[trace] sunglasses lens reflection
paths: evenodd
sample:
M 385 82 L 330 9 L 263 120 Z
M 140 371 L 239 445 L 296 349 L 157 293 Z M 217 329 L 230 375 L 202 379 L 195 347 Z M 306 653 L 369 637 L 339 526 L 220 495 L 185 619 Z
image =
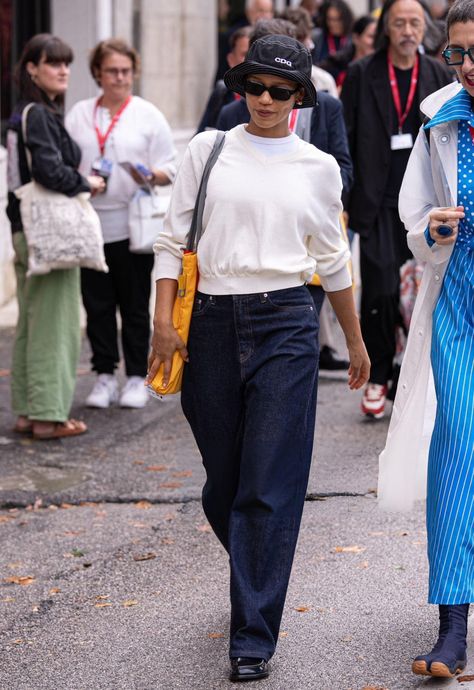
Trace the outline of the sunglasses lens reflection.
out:
M 470 60 L 474 63 L 474 46 L 466 50 L 459 48 L 446 48 L 442 54 L 445 60 L 448 65 L 453 66 L 462 65 L 464 61 L 465 55 L 468 55 Z

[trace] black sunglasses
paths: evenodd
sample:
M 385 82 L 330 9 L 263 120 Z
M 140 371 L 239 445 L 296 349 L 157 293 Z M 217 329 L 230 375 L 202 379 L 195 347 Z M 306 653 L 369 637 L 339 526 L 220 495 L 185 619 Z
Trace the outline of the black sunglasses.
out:
M 459 48 L 453 48 L 447 47 L 442 53 L 442 55 L 448 65 L 452 66 L 461 65 L 463 64 L 465 55 L 468 55 L 472 63 L 474 63 L 474 46 L 472 46 L 466 50 Z
M 260 96 L 267 90 L 272 100 L 287 101 L 296 93 L 301 89 L 298 87 L 293 90 L 285 87 L 275 86 L 266 87 L 264 84 L 250 80 L 244 80 L 244 90 L 245 92 L 255 96 Z

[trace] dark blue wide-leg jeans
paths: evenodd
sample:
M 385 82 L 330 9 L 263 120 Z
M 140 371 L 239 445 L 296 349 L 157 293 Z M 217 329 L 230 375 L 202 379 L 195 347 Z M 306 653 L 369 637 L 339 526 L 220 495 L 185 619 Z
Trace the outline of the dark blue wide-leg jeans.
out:
M 305 286 L 252 295 L 211 296 L 197 292 L 188 346 L 189 362 L 185 368 L 181 399 L 183 410 L 190 424 L 202 456 L 207 478 L 203 491 L 203 508 L 215 533 L 229 554 L 231 574 L 231 612 L 230 655 L 269 659 L 274 653 L 301 520 L 312 454 L 318 374 L 318 320 L 311 295 Z

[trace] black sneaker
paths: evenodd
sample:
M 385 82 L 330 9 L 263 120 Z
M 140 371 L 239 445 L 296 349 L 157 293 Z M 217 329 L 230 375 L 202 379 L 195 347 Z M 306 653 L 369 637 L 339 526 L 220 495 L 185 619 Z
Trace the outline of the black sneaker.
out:
M 338 358 L 337 354 L 334 349 L 326 345 L 321 348 L 320 352 L 319 361 L 319 369 L 335 371 L 336 370 L 348 370 L 350 363 L 346 360 Z

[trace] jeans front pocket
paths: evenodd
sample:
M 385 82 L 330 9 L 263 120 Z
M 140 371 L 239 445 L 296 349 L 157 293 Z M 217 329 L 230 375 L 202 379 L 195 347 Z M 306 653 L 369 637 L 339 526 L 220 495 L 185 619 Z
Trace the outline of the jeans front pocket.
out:
M 306 286 L 291 288 L 264 293 L 264 301 L 279 311 L 299 312 L 306 311 L 314 311 L 314 305 L 313 300 Z

